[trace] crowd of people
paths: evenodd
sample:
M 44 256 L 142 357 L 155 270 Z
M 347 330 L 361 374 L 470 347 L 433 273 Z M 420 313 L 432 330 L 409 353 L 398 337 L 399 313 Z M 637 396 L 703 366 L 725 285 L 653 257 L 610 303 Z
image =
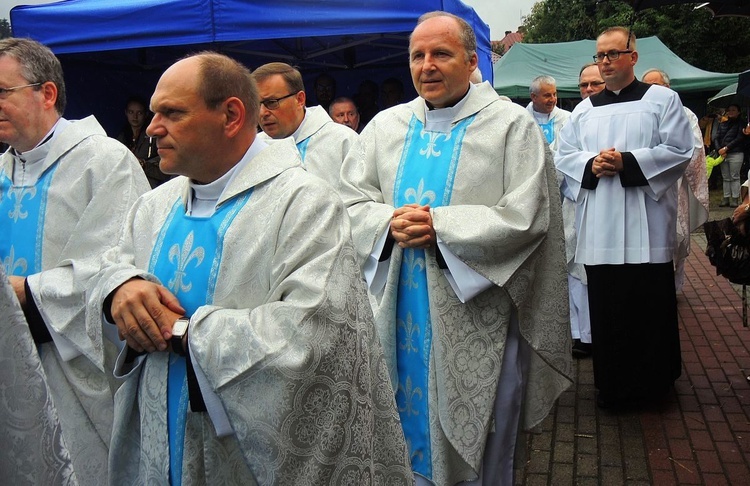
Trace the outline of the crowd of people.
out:
M 42 427 L 22 427 L 13 416 L 2 417 L 2 435 L 14 438 L 3 452 L 6 480 L 45 484 L 52 475 L 69 484 L 326 484 L 511 485 L 519 435 L 542 421 L 572 380 L 572 357 L 593 357 L 598 406 L 617 409 L 662 399 L 682 370 L 675 296 L 697 207 L 707 209 L 704 145 L 696 116 L 684 109 L 665 72 L 653 69 L 636 80 L 637 41 L 627 28 L 609 28 L 597 38 L 594 60 L 579 71 L 582 102 L 570 113 L 557 107 L 556 80 L 543 74 L 532 82 L 526 110 L 481 82 L 474 31 L 461 17 L 438 11 L 421 16 L 409 39 L 409 67 L 417 98 L 403 103 L 403 86 L 395 77 L 382 82 L 381 104 L 375 83 L 363 82 L 356 97 L 337 97 L 335 78 L 323 73 L 313 84 L 318 105 L 310 105 L 299 70 L 280 61 L 249 69 L 226 55 L 205 51 L 178 60 L 163 73 L 149 101 L 131 98 L 125 108 L 127 123 L 117 141 L 107 137 L 95 119 L 65 120 L 65 87 L 59 62 L 48 48 L 29 39 L 0 40 L 0 140 L 10 145 L 0 161 L 0 313 L 0 320 L 22 319 L 27 325 L 16 338 L 27 345 L 1 358 L 39 364 L 24 369 L 45 384 L 35 397 L 4 395 L 2 406 L 19 414 L 34 405 L 48 418 Z M 14 383 L 25 379 L 14 366 L 0 372 Z M 720 147 L 730 156 L 734 146 L 727 126 Z

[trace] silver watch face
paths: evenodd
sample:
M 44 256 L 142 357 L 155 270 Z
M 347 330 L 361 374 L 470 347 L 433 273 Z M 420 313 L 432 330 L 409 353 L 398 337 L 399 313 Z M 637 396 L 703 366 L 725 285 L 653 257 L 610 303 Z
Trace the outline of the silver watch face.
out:
M 172 331 L 172 335 L 180 337 L 184 336 L 188 328 L 189 320 L 185 319 L 178 319 L 173 326 Z

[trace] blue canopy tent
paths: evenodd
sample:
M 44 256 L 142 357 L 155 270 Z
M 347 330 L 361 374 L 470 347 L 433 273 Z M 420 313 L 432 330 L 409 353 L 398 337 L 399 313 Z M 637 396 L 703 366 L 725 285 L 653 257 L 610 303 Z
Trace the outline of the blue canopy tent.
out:
M 411 85 L 408 69 L 408 36 L 420 15 L 431 10 L 444 10 L 460 16 L 472 25 L 477 35 L 480 68 L 486 79 L 492 82 L 491 52 L 488 27 L 473 9 L 457 0 L 369 0 L 365 1 L 337 0 L 285 0 L 274 2 L 261 0 L 66 0 L 51 4 L 15 7 L 10 12 L 14 36 L 33 38 L 50 47 L 62 61 L 69 90 L 69 106 L 65 115 L 73 119 L 94 112 L 110 132 L 116 131 L 113 127 L 123 121 L 124 102 L 128 95 L 137 93 L 148 99 L 160 74 L 176 59 L 190 52 L 207 49 L 220 51 L 238 59 L 251 68 L 272 61 L 283 61 L 300 67 L 309 89 L 317 74 L 326 71 L 338 80 L 337 95 L 350 95 L 360 80 L 371 79 L 377 82 L 389 77 L 401 78 L 408 90 Z M 315 97 L 308 88 L 308 96 Z

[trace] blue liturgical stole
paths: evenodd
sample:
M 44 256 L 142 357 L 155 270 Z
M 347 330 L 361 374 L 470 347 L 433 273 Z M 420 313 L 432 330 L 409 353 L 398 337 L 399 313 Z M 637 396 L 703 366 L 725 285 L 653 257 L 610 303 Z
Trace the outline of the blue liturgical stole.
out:
M 201 306 L 212 303 L 222 254 L 224 237 L 234 218 L 243 207 L 251 195 L 250 191 L 222 204 L 210 218 L 199 218 L 186 215 L 184 205 L 181 199 L 174 204 L 156 240 L 149 263 L 149 272 L 157 277 L 177 298 L 186 311 L 186 315 L 190 316 Z M 184 437 L 189 398 L 187 386 L 186 358 L 170 352 L 167 394 L 170 465 L 170 481 L 173 486 L 181 485 Z
M 555 123 L 554 119 L 550 119 L 547 123 L 540 123 L 539 125 L 543 133 L 548 144 L 553 144 L 555 136 L 554 131 L 554 127 Z
M 42 267 L 43 234 L 46 214 L 48 194 L 53 175 L 57 167 L 56 162 L 43 173 L 33 186 L 14 186 L 11 180 L 4 171 L 0 173 L 0 238 L 0 259 L 8 276 L 14 275 L 23 277 L 40 272 Z
M 431 446 L 430 441 L 428 395 L 430 354 L 432 331 L 431 327 L 425 256 L 425 251 L 421 249 L 404 249 L 401 265 L 397 299 L 397 360 L 398 384 L 396 398 L 399 413 L 409 449 L 413 471 L 432 480 Z M 449 205 L 463 140 L 466 129 L 475 117 L 466 118 L 454 126 L 450 133 L 428 132 L 416 117 L 412 117 L 394 185 L 394 203 L 396 207 L 412 203 L 434 207 Z
M 307 148 L 311 137 L 308 137 L 308 138 L 304 140 L 297 143 L 296 145 L 300 154 L 304 167 L 304 162 L 306 155 Z

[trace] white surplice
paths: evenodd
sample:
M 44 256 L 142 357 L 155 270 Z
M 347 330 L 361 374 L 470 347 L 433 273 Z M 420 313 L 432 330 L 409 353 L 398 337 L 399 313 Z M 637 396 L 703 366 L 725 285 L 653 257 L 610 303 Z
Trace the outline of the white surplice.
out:
M 582 101 L 575 109 L 560 135 L 560 145 L 555 157 L 556 168 L 565 176 L 563 194 L 577 203 L 576 220 L 577 245 L 575 261 L 589 265 L 635 263 L 662 263 L 672 261 L 675 237 L 677 194 L 676 184 L 687 166 L 693 151 L 693 136 L 677 93 L 660 86 L 651 86 L 639 100 L 606 104 L 594 107 L 590 97 Z M 648 185 L 633 187 L 623 187 L 619 176 L 599 178 L 596 190 L 581 188 L 588 162 L 603 150 L 612 148 L 633 154 Z

